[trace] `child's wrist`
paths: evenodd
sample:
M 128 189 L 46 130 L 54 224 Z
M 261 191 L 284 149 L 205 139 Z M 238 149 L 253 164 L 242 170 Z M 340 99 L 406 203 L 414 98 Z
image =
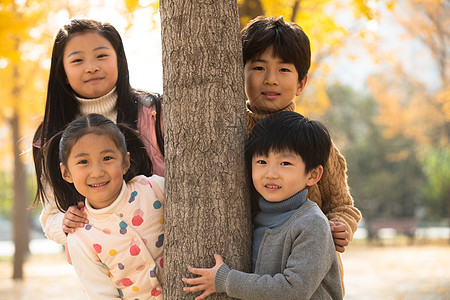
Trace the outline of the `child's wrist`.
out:
M 226 292 L 226 282 L 229 271 L 230 273 L 230 269 L 226 264 L 222 264 L 217 271 L 214 282 L 216 292 Z

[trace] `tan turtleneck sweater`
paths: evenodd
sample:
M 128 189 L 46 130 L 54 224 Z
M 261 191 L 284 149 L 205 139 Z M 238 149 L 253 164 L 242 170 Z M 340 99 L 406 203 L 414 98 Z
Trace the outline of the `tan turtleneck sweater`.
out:
M 115 123 L 117 122 L 117 111 L 115 107 L 117 99 L 117 94 L 115 86 L 111 91 L 104 95 L 98 98 L 91 99 L 87 99 L 76 97 L 79 103 L 80 107 L 80 114 L 78 117 L 84 116 L 93 113 L 101 114 L 111 120 Z

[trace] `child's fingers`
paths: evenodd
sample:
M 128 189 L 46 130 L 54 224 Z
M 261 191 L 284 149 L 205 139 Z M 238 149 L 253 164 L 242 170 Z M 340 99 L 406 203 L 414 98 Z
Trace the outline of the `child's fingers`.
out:
M 204 291 L 201 295 L 195 298 L 196 299 L 203 299 L 212 294 L 212 293 L 216 291 L 207 286 L 209 285 L 200 284 L 202 285 L 183 287 L 183 291 L 186 292 L 195 292 Z M 183 281 L 187 283 L 186 278 L 183 278 Z
M 204 283 L 204 279 L 202 277 L 198 277 L 196 278 L 182 278 L 182 281 L 188 284 L 193 285 L 199 285 Z
M 339 245 L 335 244 L 335 248 L 337 252 L 338 251 L 340 253 L 344 253 L 345 251 L 345 247 L 343 247 Z
M 81 208 L 82 207 L 73 206 L 69 207 L 69 208 L 66 212 L 64 218 L 66 218 L 73 221 L 83 220 L 87 220 L 87 217 L 85 213 L 80 210 Z
M 344 223 L 340 222 L 334 222 L 330 221 L 330 224 L 332 232 L 337 232 L 346 231 L 346 225 Z
M 205 272 L 209 269 L 200 268 L 196 268 L 189 266 L 188 267 L 189 272 L 190 272 L 196 275 L 201 275 L 205 274 Z
M 333 234 L 332 234 L 334 239 L 347 239 L 349 237 L 349 233 L 346 231 L 342 231 L 344 232 L 333 232 Z
M 75 228 L 66 226 L 67 225 L 63 225 L 63 232 L 69 234 L 67 233 L 71 233 L 75 232 Z
M 213 293 L 211 291 L 205 290 L 205 292 L 199 296 L 195 298 L 195 300 L 199 300 L 204 299 Z
M 334 239 L 334 243 L 340 246 L 348 246 L 349 242 L 347 239 L 334 238 L 333 241 Z
M 188 292 L 195 292 L 202 291 L 206 290 L 206 286 L 202 285 L 193 285 L 195 286 L 191 286 L 183 287 L 183 291 Z
M 216 265 L 220 265 L 224 264 L 222 256 L 218 254 L 214 254 L 214 257 L 216 261 Z

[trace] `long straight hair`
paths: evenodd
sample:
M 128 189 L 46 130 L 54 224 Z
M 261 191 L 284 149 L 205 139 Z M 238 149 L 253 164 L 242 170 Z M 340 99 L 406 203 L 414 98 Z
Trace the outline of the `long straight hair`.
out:
M 63 60 L 64 51 L 68 41 L 73 37 L 79 34 L 90 32 L 95 32 L 106 38 L 112 45 L 117 55 L 118 77 L 116 84 L 117 98 L 115 109 L 117 110 L 117 123 L 124 123 L 134 129 L 137 129 L 138 110 L 138 97 L 151 97 L 156 108 L 157 115 L 156 126 L 156 135 L 159 149 L 164 156 L 164 141 L 160 126 L 161 110 L 161 103 L 162 99 L 159 95 L 155 95 L 138 90 L 132 88 L 129 81 L 129 73 L 127 61 L 122 40 L 120 35 L 116 29 L 110 24 L 88 19 L 72 19 L 69 23 L 63 26 L 58 32 L 55 38 L 52 53 L 44 117 L 42 122 L 36 131 L 33 140 L 33 158 L 38 185 L 43 175 L 43 166 L 44 154 L 41 147 L 56 134 L 61 131 L 80 114 L 79 103 L 75 97 L 75 93 L 71 86 L 67 83 L 67 76 L 64 69 Z M 36 204 L 36 200 L 32 204 Z
M 118 113 L 117 122 L 128 124 L 136 129 L 137 111 L 137 102 L 135 93 L 130 86 L 128 66 L 123 44 L 121 37 L 117 30 L 110 24 L 88 19 L 72 19 L 69 23 L 63 26 L 58 32 L 55 39 L 52 52 L 51 61 L 44 118 L 36 137 L 44 141 L 49 139 L 55 134 L 60 131 L 80 113 L 78 102 L 75 97 L 75 93 L 71 86 L 67 83 L 67 76 L 64 69 L 63 58 L 66 45 L 73 37 L 84 33 L 95 32 L 107 39 L 112 45 L 117 56 L 118 78 L 116 84 L 116 89 L 118 96 L 115 109 L 116 107 Z
M 89 114 L 70 123 L 65 130 L 54 135 L 44 146 L 44 162 L 43 166 L 45 178 L 48 182 L 55 197 L 55 201 L 57 206 L 60 211 L 65 212 L 70 206 L 77 205 L 78 201 L 83 201 L 84 197 L 76 190 L 74 185 L 65 181 L 62 177 L 59 164 L 61 163 L 67 166 L 67 160 L 70 154 L 71 149 L 79 139 L 88 134 L 104 135 L 110 138 L 121 152 L 123 159 L 129 151 L 130 153 L 130 167 L 123 179 L 127 182 L 137 175 L 141 175 L 152 176 L 152 163 L 144 144 L 141 139 L 137 131 L 125 124 L 115 124 L 107 118 L 99 114 Z M 38 179 L 37 190 L 35 201 L 40 197 L 45 204 L 47 200 L 47 196 L 42 182 Z

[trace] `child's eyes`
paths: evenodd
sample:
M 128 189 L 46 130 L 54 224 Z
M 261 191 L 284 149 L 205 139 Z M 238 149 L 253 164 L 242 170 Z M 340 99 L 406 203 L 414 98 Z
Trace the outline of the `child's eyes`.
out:
M 86 160 L 81 160 L 76 164 L 82 164 L 80 165 L 84 164 L 87 164 L 89 162 Z
M 266 164 L 266 161 L 264 160 L 258 160 L 257 159 L 256 164 Z
M 79 58 L 72 60 L 71 63 L 78 63 L 84 61 L 80 58 Z
M 98 55 L 97 58 L 104 58 L 110 56 L 106 54 L 100 54 L 102 55 Z
M 264 68 L 260 66 L 256 66 L 255 68 L 254 66 L 254 70 L 261 70 L 259 71 L 264 70 Z
M 108 161 L 114 159 L 112 156 L 107 156 L 103 158 L 104 161 Z
M 280 71 L 283 72 L 291 72 L 291 70 L 287 68 L 281 68 Z
M 282 162 L 281 165 L 283 166 L 292 165 L 290 162 L 284 161 L 286 162 Z

